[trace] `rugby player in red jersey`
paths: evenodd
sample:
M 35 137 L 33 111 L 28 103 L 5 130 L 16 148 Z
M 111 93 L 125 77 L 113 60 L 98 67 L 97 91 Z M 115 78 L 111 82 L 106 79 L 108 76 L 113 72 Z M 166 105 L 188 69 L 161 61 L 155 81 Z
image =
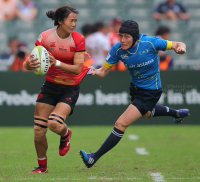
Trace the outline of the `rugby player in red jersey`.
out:
M 54 11 L 49 11 L 45 14 L 51 19 L 54 20 L 54 25 L 57 27 L 48 30 L 41 33 L 36 41 L 36 45 L 45 47 L 49 52 L 50 63 L 51 65 L 47 73 L 45 82 L 42 86 L 37 98 L 34 116 L 34 139 L 36 151 L 38 159 L 38 167 L 29 173 L 48 173 L 47 164 L 47 151 L 48 145 L 46 136 L 47 128 L 60 136 L 59 156 L 64 156 L 70 148 L 70 140 L 72 132 L 64 122 L 67 117 L 72 114 L 74 108 L 79 96 L 80 83 L 84 77 L 88 72 L 88 67 L 83 65 L 85 51 L 86 49 L 84 36 L 74 30 L 76 26 L 78 18 L 78 12 L 74 7 L 68 6 L 63 6 Z M 31 54 L 28 59 L 25 61 L 24 66 L 27 70 L 35 70 L 38 66 L 39 68 L 37 59 L 31 59 Z

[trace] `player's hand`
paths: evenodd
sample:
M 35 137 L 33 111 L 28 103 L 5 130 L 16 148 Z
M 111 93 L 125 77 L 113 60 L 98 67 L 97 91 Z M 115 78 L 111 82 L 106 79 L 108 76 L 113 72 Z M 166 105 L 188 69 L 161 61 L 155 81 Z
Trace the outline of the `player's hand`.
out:
M 177 48 L 173 50 L 178 54 L 182 54 L 186 53 L 186 49 L 181 47 L 177 47 Z
M 88 67 L 90 68 L 91 71 L 92 69 L 92 74 L 90 74 L 95 76 L 97 71 L 93 66 Z
M 56 60 L 52 54 L 48 51 L 49 54 L 50 66 L 54 65 L 53 66 L 57 65 L 56 64 Z
M 37 62 L 38 58 L 34 58 L 34 55 L 32 55 L 28 56 L 28 57 L 24 63 L 24 66 L 26 70 L 32 70 L 37 71 L 37 68 L 40 67 L 40 62 Z

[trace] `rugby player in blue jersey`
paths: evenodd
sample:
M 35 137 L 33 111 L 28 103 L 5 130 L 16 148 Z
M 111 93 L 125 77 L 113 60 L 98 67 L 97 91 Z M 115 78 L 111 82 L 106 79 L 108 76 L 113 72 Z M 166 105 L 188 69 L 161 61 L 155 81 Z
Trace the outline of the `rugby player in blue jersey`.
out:
M 160 76 L 160 67 L 159 69 L 160 58 L 158 52 L 160 50 L 164 51 L 173 49 L 177 54 L 182 54 L 186 53 L 186 45 L 181 42 L 174 42 L 165 40 L 155 37 L 139 33 L 139 28 L 138 23 L 132 20 L 128 20 L 123 22 L 119 30 L 120 42 L 114 45 L 110 51 L 103 66 L 99 69 L 92 68 L 96 77 L 102 78 L 106 76 L 114 65 L 120 60 L 124 63 L 127 68 L 129 72 L 131 77 L 130 86 L 131 103 L 128 107 L 126 111 L 119 117 L 115 124 L 114 128 L 109 136 L 97 152 L 93 153 L 87 153 L 83 150 L 79 151 L 85 165 L 89 168 L 92 167 L 100 157 L 113 148 L 120 140 L 122 138 L 127 127 L 135 121 L 140 118 L 146 118 L 160 116 L 170 116 L 174 117 L 175 123 L 181 123 L 183 120 L 183 118 L 189 115 L 188 109 L 181 109 L 177 110 L 157 104 L 158 101 L 161 96 L 162 92 L 162 86 Z

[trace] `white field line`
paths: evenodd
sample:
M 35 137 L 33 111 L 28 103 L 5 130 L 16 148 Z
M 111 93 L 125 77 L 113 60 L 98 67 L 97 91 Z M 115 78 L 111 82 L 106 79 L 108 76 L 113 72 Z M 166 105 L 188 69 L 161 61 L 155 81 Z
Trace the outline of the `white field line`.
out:
M 197 179 L 200 180 L 200 177 L 196 177 L 188 178 L 180 178 L 182 177 L 178 178 L 177 177 L 175 178 L 171 177 L 173 178 L 168 178 L 166 179 L 179 180 L 193 180 Z
M 139 138 L 137 135 L 133 134 L 129 134 L 128 137 L 130 140 L 138 140 Z
M 165 182 L 164 178 L 161 173 L 152 173 L 150 174 L 154 182 Z
M 138 153 L 140 155 L 148 155 L 150 153 L 148 152 L 147 152 L 145 148 L 136 148 L 136 153 Z
M 139 180 L 137 179 L 141 180 L 143 178 L 138 178 L 134 177 L 130 178 L 109 178 L 103 177 L 99 178 L 94 176 L 87 179 L 92 180 L 131 180 L 129 181 L 135 180 Z

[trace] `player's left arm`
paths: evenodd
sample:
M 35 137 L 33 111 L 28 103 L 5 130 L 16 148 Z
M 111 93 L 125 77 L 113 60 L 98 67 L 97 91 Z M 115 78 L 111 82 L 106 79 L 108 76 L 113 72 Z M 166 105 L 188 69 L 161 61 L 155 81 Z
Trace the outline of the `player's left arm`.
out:
M 172 48 L 170 49 L 174 49 L 174 51 L 178 54 L 182 54 L 186 53 L 186 45 L 182 42 L 172 42 Z
M 53 65 L 60 68 L 61 69 L 67 72 L 78 75 L 79 74 L 80 74 L 82 70 L 82 66 L 84 62 L 85 50 L 86 50 L 85 43 L 85 37 L 78 33 L 74 33 L 72 36 L 75 42 L 75 48 L 74 59 L 74 63 L 73 65 L 65 64 L 65 63 L 58 61 L 60 60 L 55 60 L 51 53 L 50 56 L 50 61 L 51 65 Z
M 154 46 L 155 50 L 159 51 L 162 50 L 162 51 L 174 49 L 174 51 L 178 54 L 182 54 L 186 53 L 186 45 L 182 42 L 178 42 L 166 40 L 160 38 L 154 37 L 153 36 L 151 40 Z
M 66 63 L 60 62 L 61 61 L 55 59 L 53 55 L 49 52 L 50 64 L 54 66 L 58 67 L 63 70 L 70 73 L 78 75 L 82 70 L 82 66 L 84 61 L 84 57 L 85 51 L 81 51 L 83 52 L 75 52 L 74 59 L 74 65 L 64 64 Z

